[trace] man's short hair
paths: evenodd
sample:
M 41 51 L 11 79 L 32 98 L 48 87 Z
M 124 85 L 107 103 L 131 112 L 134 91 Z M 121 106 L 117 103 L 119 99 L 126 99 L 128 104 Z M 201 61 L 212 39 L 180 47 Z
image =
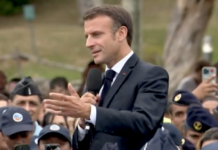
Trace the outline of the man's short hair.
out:
M 4 100 L 4 101 L 8 102 L 8 100 L 9 98 L 3 94 L 1 92 L 0 95 L 0 100 Z
M 129 46 L 131 46 L 133 35 L 133 24 L 131 16 L 125 9 L 119 6 L 115 5 L 104 5 L 100 6 L 94 7 L 88 10 L 85 14 L 83 18 L 84 21 L 93 19 L 94 18 L 98 16 L 107 16 L 111 18 L 114 22 L 114 31 L 115 31 L 121 27 L 121 26 L 125 26 L 126 27 L 128 31 L 127 36 L 127 42 Z
M 16 78 L 12 78 L 9 82 L 9 83 L 13 82 L 18 83 L 21 79 L 22 78 L 14 77 Z
M 51 80 L 50 85 L 50 89 L 54 89 L 56 86 L 61 87 L 65 89 L 69 88 L 68 87 L 68 80 L 64 77 L 55 77 L 55 78 Z
M 195 64 L 194 71 L 196 72 L 200 72 L 201 71 L 203 67 L 210 66 L 211 66 L 211 63 L 209 61 L 205 60 L 200 60 Z

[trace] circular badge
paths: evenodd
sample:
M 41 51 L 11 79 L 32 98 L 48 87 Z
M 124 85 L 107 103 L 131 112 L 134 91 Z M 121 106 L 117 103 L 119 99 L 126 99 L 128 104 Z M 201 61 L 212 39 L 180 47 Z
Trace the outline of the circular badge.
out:
M 21 122 L 23 119 L 23 115 L 19 113 L 14 113 L 13 118 L 14 121 L 17 122 Z
M 175 96 L 174 101 L 176 102 L 180 100 L 182 96 L 183 95 L 179 94 Z
M 51 125 L 50 128 L 50 130 L 55 131 L 61 130 L 59 129 L 61 128 L 57 125 Z
M 196 121 L 193 126 L 194 126 L 194 129 L 198 131 L 202 129 L 202 125 L 201 122 L 197 121 Z

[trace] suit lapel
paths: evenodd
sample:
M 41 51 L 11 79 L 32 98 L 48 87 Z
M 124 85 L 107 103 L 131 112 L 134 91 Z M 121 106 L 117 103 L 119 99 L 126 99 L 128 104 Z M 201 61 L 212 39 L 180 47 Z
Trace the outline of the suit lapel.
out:
M 127 79 L 131 72 L 134 66 L 135 66 L 139 59 L 135 54 L 133 54 L 126 63 L 119 74 L 118 75 L 115 81 L 110 89 L 107 94 L 104 101 L 102 106 L 104 107 L 108 107 L 108 106 L 113 98 L 114 96 L 117 92 L 126 79 Z

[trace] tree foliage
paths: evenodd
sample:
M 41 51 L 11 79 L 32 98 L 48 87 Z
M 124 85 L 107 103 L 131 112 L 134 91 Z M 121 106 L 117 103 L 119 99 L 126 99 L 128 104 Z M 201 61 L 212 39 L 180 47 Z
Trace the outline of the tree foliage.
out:
M 21 11 L 22 10 L 22 6 L 26 4 L 30 3 L 31 0 L 0 0 L 0 15 L 8 15 L 15 14 Z

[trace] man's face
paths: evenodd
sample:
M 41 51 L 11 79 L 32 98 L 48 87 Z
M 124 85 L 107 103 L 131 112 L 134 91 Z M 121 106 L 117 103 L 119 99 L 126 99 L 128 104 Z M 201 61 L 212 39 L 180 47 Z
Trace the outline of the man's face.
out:
M 208 100 L 204 102 L 203 101 L 202 106 L 206 109 L 212 114 L 214 113 L 214 109 L 218 106 L 218 101 L 210 100 L 212 101 Z
M 56 87 L 49 92 L 53 92 L 56 93 L 67 94 L 68 95 L 69 94 L 68 89 L 64 89 L 63 87 L 55 86 Z
M 14 135 L 7 136 L 3 135 L 5 141 L 9 149 L 10 150 L 14 150 L 14 148 L 16 145 L 27 144 L 27 146 L 30 142 L 32 138 L 33 134 L 33 133 L 29 131 L 24 131 L 26 132 L 21 132 L 13 134 Z
M 7 102 L 4 100 L 0 100 L 0 107 L 3 107 L 8 106 L 8 102 Z
M 171 106 L 171 111 L 172 109 L 171 114 L 171 119 L 172 123 L 178 128 L 176 129 L 179 129 L 181 133 L 182 131 L 182 126 L 186 119 L 186 114 L 188 107 L 186 106 L 181 106 L 173 104 Z
M 202 135 L 202 134 L 191 130 L 187 130 L 185 134 L 185 138 L 191 142 L 192 144 L 197 145 L 197 144 L 200 139 Z
M 8 147 L 6 143 L 4 138 L 3 137 L 2 132 L 0 132 L 0 150 L 8 150 Z
M 69 142 L 62 139 L 58 137 L 54 136 L 50 136 L 50 137 L 45 139 L 41 139 L 39 142 L 39 150 L 45 150 L 46 143 L 47 144 L 58 144 L 60 145 L 60 149 L 63 150 L 71 150 L 71 148 Z
M 86 20 L 84 26 L 84 27 L 86 39 L 86 47 L 90 49 L 91 52 L 95 63 L 98 64 L 107 64 L 112 61 L 116 61 L 118 60 L 114 60 L 120 56 L 118 55 L 119 49 L 119 41 L 117 40 L 118 34 L 113 32 L 113 21 L 110 17 L 104 16 L 98 16 L 94 18 L 89 20 Z
M 25 110 L 29 112 L 32 118 L 33 122 L 35 122 L 38 118 L 40 112 L 41 104 L 39 97 L 35 95 L 31 96 L 26 96 L 16 95 L 12 101 L 11 101 L 10 105 L 12 106 L 16 106 L 24 108 Z

